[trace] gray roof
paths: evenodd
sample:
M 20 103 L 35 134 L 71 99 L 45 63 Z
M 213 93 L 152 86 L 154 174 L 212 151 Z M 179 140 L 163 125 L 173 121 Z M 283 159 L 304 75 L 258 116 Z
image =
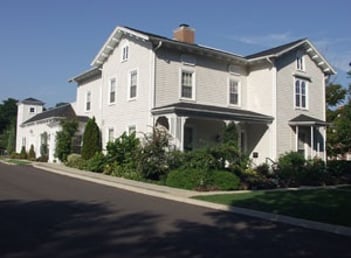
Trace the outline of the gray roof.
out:
M 327 124 L 325 121 L 315 118 L 302 114 L 301 114 L 296 117 L 292 119 L 289 121 L 289 125 L 313 125 L 326 126 Z
M 165 114 L 174 113 L 180 116 L 202 117 L 225 120 L 229 120 L 255 122 L 262 122 L 269 123 L 273 121 L 273 117 L 262 114 L 259 113 L 241 109 L 227 107 L 223 107 L 208 105 L 197 104 L 193 103 L 179 102 L 174 104 L 158 107 L 152 109 L 152 115 L 160 115 Z
M 70 104 L 66 104 L 68 105 L 63 105 L 56 108 L 51 109 L 38 114 L 24 122 L 23 124 L 27 124 L 38 121 L 43 120 L 50 119 L 64 119 L 62 118 L 76 119 L 83 122 L 88 120 L 88 117 L 82 116 L 77 116 L 72 107 Z
M 276 55 L 296 45 L 305 41 L 306 39 L 305 37 L 304 39 L 300 39 L 296 41 L 295 41 L 282 45 L 272 48 L 262 51 L 246 56 L 247 59 L 249 59 L 266 56 L 275 55 Z
M 34 98 L 27 98 L 21 101 L 20 102 L 20 103 L 32 105 L 41 105 L 41 106 L 45 104 L 45 103 L 41 101 Z

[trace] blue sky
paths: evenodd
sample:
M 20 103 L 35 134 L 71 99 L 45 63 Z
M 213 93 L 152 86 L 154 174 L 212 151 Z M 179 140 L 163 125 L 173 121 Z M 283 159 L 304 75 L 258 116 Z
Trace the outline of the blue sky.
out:
M 172 31 L 181 23 L 190 24 L 196 31 L 196 43 L 205 45 L 243 55 L 252 54 L 256 52 L 305 37 L 310 39 L 338 72 L 334 80 L 346 86 L 351 80 L 347 78 L 346 71 L 350 69 L 351 55 L 350 14 L 351 0 L 318 1 L 298 0 L 292 1 L 274 0 L 212 1 L 186 0 L 169 1 L 153 0 L 146 1 L 89 0 L 0 0 L 0 102 L 10 97 L 18 99 L 32 97 L 45 101 L 48 108 L 59 102 L 70 102 L 75 101 L 76 85 L 68 83 L 68 79 L 89 68 L 91 62 L 114 28 L 118 25 L 124 25 L 172 38 Z

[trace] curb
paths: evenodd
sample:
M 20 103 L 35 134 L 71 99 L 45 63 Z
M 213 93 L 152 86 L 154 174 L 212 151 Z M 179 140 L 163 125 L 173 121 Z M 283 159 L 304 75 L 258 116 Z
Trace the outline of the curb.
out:
M 164 191 L 160 190 L 140 188 L 139 187 L 122 183 L 110 181 L 98 178 L 63 171 L 58 169 L 46 167 L 35 164 L 32 165 L 36 168 L 62 175 L 83 180 L 130 191 L 151 196 L 198 206 L 232 213 L 235 214 L 244 215 L 248 216 L 285 224 L 302 227 L 308 229 L 317 230 L 344 236 L 351 236 L 351 227 L 330 224 L 324 223 L 303 219 L 282 215 L 265 212 L 243 208 L 235 207 L 203 201 L 180 196 L 173 195 Z

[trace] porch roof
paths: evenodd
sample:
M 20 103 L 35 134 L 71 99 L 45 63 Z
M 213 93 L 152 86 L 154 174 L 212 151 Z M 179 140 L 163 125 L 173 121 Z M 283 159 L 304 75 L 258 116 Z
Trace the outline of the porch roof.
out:
M 246 121 L 249 122 L 259 122 L 270 123 L 273 121 L 273 117 L 250 111 L 242 109 L 216 106 L 182 102 L 172 104 L 154 108 L 151 111 L 153 115 L 158 115 L 169 114 L 173 113 L 179 116 L 196 117 L 208 118 L 224 120 Z
M 292 119 L 289 121 L 289 125 L 301 125 L 310 126 L 314 125 L 319 126 L 326 126 L 327 124 L 325 121 L 315 118 L 302 114 L 301 114 L 296 117 Z

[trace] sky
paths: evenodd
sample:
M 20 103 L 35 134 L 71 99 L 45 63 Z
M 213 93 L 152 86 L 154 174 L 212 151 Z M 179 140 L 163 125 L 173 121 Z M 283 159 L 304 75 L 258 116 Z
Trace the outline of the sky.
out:
M 115 27 L 121 25 L 172 38 L 173 31 L 179 24 L 186 23 L 195 29 L 196 43 L 243 55 L 247 55 L 306 37 L 310 39 L 338 73 L 331 80 L 346 87 L 351 82 L 346 73 L 350 69 L 351 55 L 350 13 L 351 7 L 351 0 L 318 1 L 312 0 L 205 0 L 179 0 L 175 1 L 159 0 L 31 0 L 0 0 L 0 102 L 10 98 L 21 100 L 30 97 L 38 99 L 46 103 L 47 108 L 52 107 L 61 102 L 75 102 L 76 84 L 68 83 L 69 79 L 90 68 L 90 64 Z

